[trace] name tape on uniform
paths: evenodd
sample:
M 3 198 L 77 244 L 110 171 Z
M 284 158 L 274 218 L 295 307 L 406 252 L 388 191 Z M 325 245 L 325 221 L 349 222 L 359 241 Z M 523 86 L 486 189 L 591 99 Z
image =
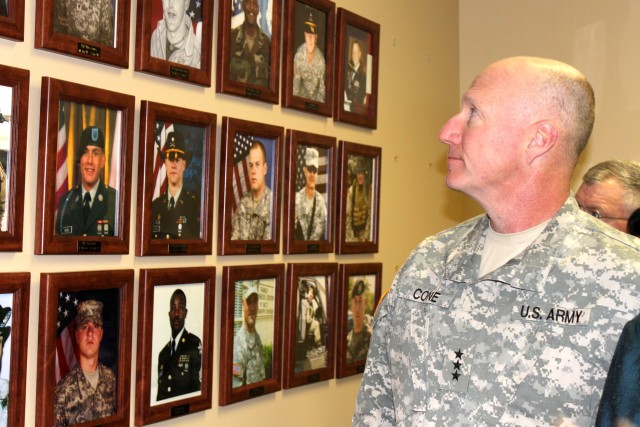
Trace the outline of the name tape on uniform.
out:
M 426 304 L 431 304 L 446 308 L 449 307 L 455 296 L 455 293 L 449 292 L 443 292 L 442 290 L 434 289 L 427 289 L 415 288 L 412 293 L 405 295 L 401 295 L 401 297 L 407 299 Z

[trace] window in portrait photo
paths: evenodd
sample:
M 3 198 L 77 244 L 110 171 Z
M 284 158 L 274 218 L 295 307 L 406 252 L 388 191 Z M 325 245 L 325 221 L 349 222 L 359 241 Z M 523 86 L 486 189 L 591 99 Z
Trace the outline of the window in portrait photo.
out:
M 152 0 L 151 5 L 151 24 L 153 28 L 149 48 L 151 57 L 169 61 L 178 64 L 200 69 L 201 65 L 202 38 L 203 28 L 202 5 L 204 0 Z
M 372 92 L 372 56 L 370 53 L 370 43 L 371 35 L 365 31 L 349 25 L 347 25 L 347 43 L 345 61 L 346 65 L 344 79 L 344 110 L 355 113 L 365 114 L 367 110 L 368 99 Z
M 55 371 L 54 420 L 62 425 L 73 425 L 114 415 L 117 411 L 118 392 L 117 388 L 118 380 L 119 350 L 118 345 L 120 337 L 120 289 L 102 289 L 100 290 L 61 290 L 58 295 L 57 325 L 55 351 Z M 97 374 L 83 374 L 82 359 L 84 354 L 90 357 L 98 350 Z M 81 388 L 90 386 L 95 387 L 95 394 L 101 398 L 89 401 L 81 402 L 77 398 L 88 393 Z
M 377 276 L 374 274 L 366 275 L 350 276 L 348 279 L 348 293 L 342 297 L 346 298 L 347 314 L 347 334 L 345 342 L 346 348 L 346 363 L 349 364 L 366 361 L 369 346 L 373 327 L 373 320 L 376 304 L 375 300 L 376 282 Z
M 346 213 L 345 242 L 368 242 L 372 241 L 373 231 L 372 225 L 374 212 L 373 191 L 373 186 L 376 181 L 374 174 L 376 170 L 375 159 L 370 157 L 355 155 L 348 155 L 348 160 L 347 164 L 348 172 L 347 176 Z
M 205 302 L 205 283 L 191 283 L 190 284 L 158 285 L 154 287 L 153 328 L 151 352 L 151 369 L 150 402 L 151 406 L 163 404 L 201 395 L 202 367 L 202 340 L 204 336 Z M 177 329 L 177 333 L 184 329 L 171 350 L 172 331 L 173 327 Z M 186 300 L 186 314 L 182 308 L 182 292 Z
M 271 43 L 273 31 L 272 25 L 273 7 L 273 0 L 234 0 L 230 2 L 231 10 L 231 26 L 229 76 L 230 80 L 252 85 L 266 87 L 270 87 L 271 49 Z
M 205 128 L 158 120 L 155 125 L 154 155 L 153 170 L 153 178 L 154 182 L 151 211 L 151 239 L 203 239 L 203 230 L 201 222 L 202 206 L 204 199 L 204 172 L 203 151 L 206 132 Z
M 122 111 L 69 101 L 61 100 L 58 127 L 58 142 L 56 166 L 54 235 L 63 236 L 117 236 L 118 228 L 118 188 L 120 188 L 120 171 Z
M 12 338 L 11 333 L 13 320 L 12 311 L 14 297 L 14 293 L 2 293 L 0 296 L 0 349 L 1 356 L 0 363 L 0 426 L 7 426 L 8 414 L 8 407 L 10 396 L 9 391 L 9 384 L 11 373 L 11 352 Z
M 236 388 L 251 385 L 272 378 L 273 374 L 274 329 L 275 321 L 275 294 L 276 280 L 272 278 L 265 278 L 256 280 L 244 280 L 235 282 L 233 325 L 233 337 L 232 388 Z
M 109 47 L 115 47 L 117 31 L 116 25 L 117 9 L 120 3 L 116 0 L 54 0 L 53 23 L 53 31 L 63 34 L 81 38 L 92 43 L 98 44 Z
M 273 231 L 274 187 L 278 182 L 274 175 L 275 147 L 276 140 L 247 134 L 236 133 L 234 138 L 233 157 L 233 198 L 230 199 L 232 224 L 231 240 L 271 240 Z M 259 169 L 255 176 L 251 172 L 251 167 Z
M 4 232 L 8 231 L 8 216 L 7 212 L 9 208 L 8 203 L 11 199 L 8 194 L 11 188 L 9 180 L 11 175 L 9 168 L 9 154 L 11 150 L 12 120 L 12 111 L 13 89 L 12 87 L 0 85 L 0 232 Z
M 293 96 L 301 97 L 310 101 L 320 103 L 325 103 L 331 94 L 327 92 L 326 76 L 326 63 L 327 13 L 300 1 L 296 1 L 295 10 L 294 54 L 293 77 Z
M 297 291 L 297 303 L 295 357 L 294 373 L 325 368 L 329 365 L 327 359 L 328 353 L 328 340 L 332 337 L 328 337 L 327 298 L 327 281 L 326 276 L 307 276 L 298 278 Z
M 329 180 L 328 149 L 320 147 L 298 144 L 296 154 L 295 197 L 295 240 L 327 240 L 327 221 L 329 202 Z M 318 198 L 314 195 L 313 200 L 309 200 L 305 193 L 309 179 L 313 181 Z

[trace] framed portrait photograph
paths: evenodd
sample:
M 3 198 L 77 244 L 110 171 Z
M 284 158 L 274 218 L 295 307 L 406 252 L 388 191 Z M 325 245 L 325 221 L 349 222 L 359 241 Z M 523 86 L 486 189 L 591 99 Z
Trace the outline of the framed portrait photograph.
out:
M 142 0 L 137 3 L 136 47 L 135 56 L 135 70 L 209 87 L 211 83 L 213 17 L 214 0 Z
M 24 426 L 26 367 L 28 347 L 28 331 L 30 280 L 30 273 L 23 272 L 19 273 L 0 273 L 0 426 Z
M 38 163 L 38 193 L 37 200 L 35 254 L 126 254 L 129 250 L 129 224 L 131 169 L 135 100 L 133 96 L 77 84 L 43 76 L 42 85 L 40 140 Z
M 122 68 L 128 68 L 129 60 L 130 0 L 36 0 L 36 13 L 35 48 L 51 51 Z
M 337 254 L 366 253 L 378 253 L 380 198 L 381 148 L 343 141 L 339 141 L 339 170 L 338 175 L 340 176 L 337 239 Z
M 377 129 L 378 77 L 380 31 L 380 25 L 342 8 L 338 8 L 337 21 L 336 54 L 334 112 L 334 120 L 374 129 Z
M 18 252 L 22 251 L 24 212 L 24 191 L 25 161 L 27 141 L 29 85 L 30 74 L 28 70 L 0 65 L 0 251 L 9 251 Z
M 335 3 L 328 0 L 285 0 L 285 35 L 283 39 L 283 46 L 284 58 L 282 70 L 283 81 L 282 88 L 283 106 L 330 117 L 332 113 L 333 90 L 335 15 Z
M 0 0 L 0 37 L 18 41 L 24 41 L 24 0 Z
M 196 268 L 140 269 L 140 293 L 138 303 L 137 367 L 135 425 L 140 426 L 209 409 L 212 405 L 213 327 L 214 320 L 215 267 L 200 267 Z
M 133 294 L 134 270 L 112 270 L 59 273 L 40 273 L 40 312 L 38 334 L 37 406 L 36 425 L 41 427 L 54 425 L 67 426 L 92 422 L 92 425 L 113 426 L 128 425 L 130 413 L 130 384 Z
M 285 208 L 284 241 L 286 254 L 311 253 L 332 253 L 334 249 L 334 225 L 336 174 L 336 139 L 332 137 L 293 130 L 286 130 L 287 140 L 285 154 Z
M 382 263 L 364 263 L 360 264 L 340 264 L 339 271 L 338 303 L 337 362 L 337 378 L 342 378 L 364 372 L 369 347 L 373 328 L 373 320 L 376 308 L 381 295 Z
M 259 254 L 279 253 L 280 243 L 280 197 L 281 179 L 280 168 L 281 150 L 285 130 L 281 127 L 231 118 L 223 117 L 222 123 L 221 166 L 219 185 L 218 235 L 217 246 L 218 255 Z
M 287 289 L 285 329 L 285 356 L 283 380 L 283 388 L 290 388 L 327 380 L 334 377 L 335 349 L 335 295 L 337 283 L 337 263 L 301 263 L 299 264 L 288 264 L 286 277 Z
M 142 100 L 140 116 L 137 222 L 136 235 L 136 255 L 212 254 L 213 192 L 215 157 L 216 115 Z
M 219 405 L 224 406 L 275 392 L 281 390 L 282 306 L 284 282 L 284 264 L 260 265 L 223 267 L 222 312 L 221 319 Z
M 218 16 L 217 63 L 216 92 L 239 96 L 275 104 L 279 103 L 279 76 L 281 20 L 282 0 L 219 0 Z

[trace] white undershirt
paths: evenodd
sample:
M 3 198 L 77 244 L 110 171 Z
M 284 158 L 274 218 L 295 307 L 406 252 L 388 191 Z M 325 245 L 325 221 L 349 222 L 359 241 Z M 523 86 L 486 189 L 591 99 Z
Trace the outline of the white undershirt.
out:
M 504 234 L 494 231 L 490 226 L 487 233 L 479 273 L 479 278 L 503 265 L 520 253 L 526 248 L 539 236 L 550 220 L 549 220 L 521 232 Z

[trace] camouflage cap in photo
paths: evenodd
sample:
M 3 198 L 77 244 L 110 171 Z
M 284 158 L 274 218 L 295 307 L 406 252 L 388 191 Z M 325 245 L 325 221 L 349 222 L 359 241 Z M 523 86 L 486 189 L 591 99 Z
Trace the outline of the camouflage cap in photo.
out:
M 89 321 L 93 322 L 96 325 L 103 326 L 103 321 L 102 314 L 103 306 L 102 302 L 94 300 L 87 300 L 79 303 L 77 309 L 76 322 L 77 328 L 79 328 Z

